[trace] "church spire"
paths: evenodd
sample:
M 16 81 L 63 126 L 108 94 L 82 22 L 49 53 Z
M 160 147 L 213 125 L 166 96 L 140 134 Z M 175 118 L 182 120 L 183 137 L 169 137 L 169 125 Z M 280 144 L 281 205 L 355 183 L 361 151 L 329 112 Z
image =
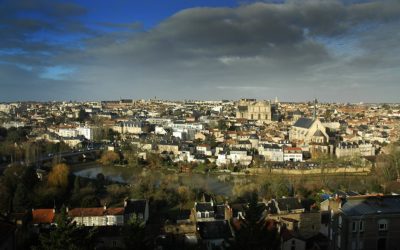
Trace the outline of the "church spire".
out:
M 313 115 L 313 119 L 316 120 L 317 116 L 317 100 L 315 97 L 314 102 L 314 108 Z

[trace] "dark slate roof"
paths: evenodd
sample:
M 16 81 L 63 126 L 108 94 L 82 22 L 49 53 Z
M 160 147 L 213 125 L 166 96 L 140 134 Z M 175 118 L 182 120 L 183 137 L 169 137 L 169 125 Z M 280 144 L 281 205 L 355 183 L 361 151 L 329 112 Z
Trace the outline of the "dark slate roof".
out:
M 222 205 L 217 205 L 215 208 L 215 218 L 218 219 L 224 219 L 225 217 L 225 205 L 221 204 Z
M 313 136 L 317 136 L 321 137 L 324 136 L 324 135 L 321 130 L 318 129 L 314 134 Z
M 198 221 L 197 226 L 199 234 L 202 239 L 227 239 L 233 237 L 232 232 L 228 223 L 228 221 L 224 220 L 219 220 L 215 221 L 199 222 Z
M 146 204 L 146 200 L 127 200 L 127 204 L 125 208 L 125 214 L 131 214 L 133 213 L 140 214 L 138 213 L 143 214 L 145 213 Z
M 281 211 L 288 210 L 301 209 L 303 208 L 301 204 L 297 198 L 293 197 L 288 197 L 286 198 L 282 198 L 276 199 L 278 206 Z
M 344 204 L 341 209 L 343 213 L 349 216 L 356 216 L 378 214 L 400 214 L 400 196 L 368 196 L 366 197 L 361 196 L 357 197 L 349 198 Z
M 238 106 L 239 113 L 240 112 L 247 112 L 248 108 L 247 106 Z
M 176 217 L 176 220 L 188 220 L 190 219 L 191 211 L 192 210 L 186 209 L 183 210 L 182 209 Z
M 209 202 L 198 202 L 195 207 L 197 212 L 203 212 L 210 211 L 214 211 L 214 209 L 211 203 Z
M 282 147 L 281 147 L 277 144 L 265 144 L 262 146 L 266 149 L 268 148 L 275 149 L 282 149 Z
M 259 139 L 259 137 L 255 134 L 251 134 L 249 138 L 252 139 Z
M 307 129 L 311 127 L 314 122 L 314 120 L 313 119 L 305 118 L 299 118 L 293 126 L 296 127 L 307 128 Z

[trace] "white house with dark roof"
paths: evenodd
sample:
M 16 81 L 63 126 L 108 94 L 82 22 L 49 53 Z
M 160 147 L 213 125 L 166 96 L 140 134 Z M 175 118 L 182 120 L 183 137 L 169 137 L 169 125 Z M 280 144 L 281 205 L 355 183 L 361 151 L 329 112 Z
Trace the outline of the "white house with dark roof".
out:
M 284 159 L 283 148 L 280 146 L 276 144 L 264 144 L 260 146 L 259 146 L 258 150 L 260 156 L 261 154 L 267 161 L 282 162 Z

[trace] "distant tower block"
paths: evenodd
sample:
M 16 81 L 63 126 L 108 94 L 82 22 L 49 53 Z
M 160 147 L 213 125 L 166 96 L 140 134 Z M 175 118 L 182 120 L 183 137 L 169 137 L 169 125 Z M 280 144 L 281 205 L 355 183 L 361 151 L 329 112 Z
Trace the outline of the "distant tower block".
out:
M 279 103 L 278 97 L 275 97 L 275 104 Z

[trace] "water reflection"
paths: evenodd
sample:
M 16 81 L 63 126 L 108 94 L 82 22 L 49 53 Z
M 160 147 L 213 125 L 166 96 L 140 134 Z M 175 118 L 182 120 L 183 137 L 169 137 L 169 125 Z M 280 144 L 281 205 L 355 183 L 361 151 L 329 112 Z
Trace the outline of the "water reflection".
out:
M 228 174 L 203 174 L 187 173 L 183 174 L 167 173 L 159 171 L 148 171 L 144 173 L 140 170 L 136 169 L 119 167 L 106 167 L 96 166 L 75 171 L 74 174 L 78 176 L 95 179 L 98 173 L 102 173 L 107 179 L 123 183 L 133 183 L 144 174 L 151 174 L 153 178 L 158 178 L 160 182 L 164 179 L 168 178 L 176 180 L 176 184 L 182 184 L 191 188 L 197 188 L 206 190 L 215 194 L 227 196 L 231 196 L 234 183 L 245 181 L 245 177 L 236 177 L 234 178 Z

